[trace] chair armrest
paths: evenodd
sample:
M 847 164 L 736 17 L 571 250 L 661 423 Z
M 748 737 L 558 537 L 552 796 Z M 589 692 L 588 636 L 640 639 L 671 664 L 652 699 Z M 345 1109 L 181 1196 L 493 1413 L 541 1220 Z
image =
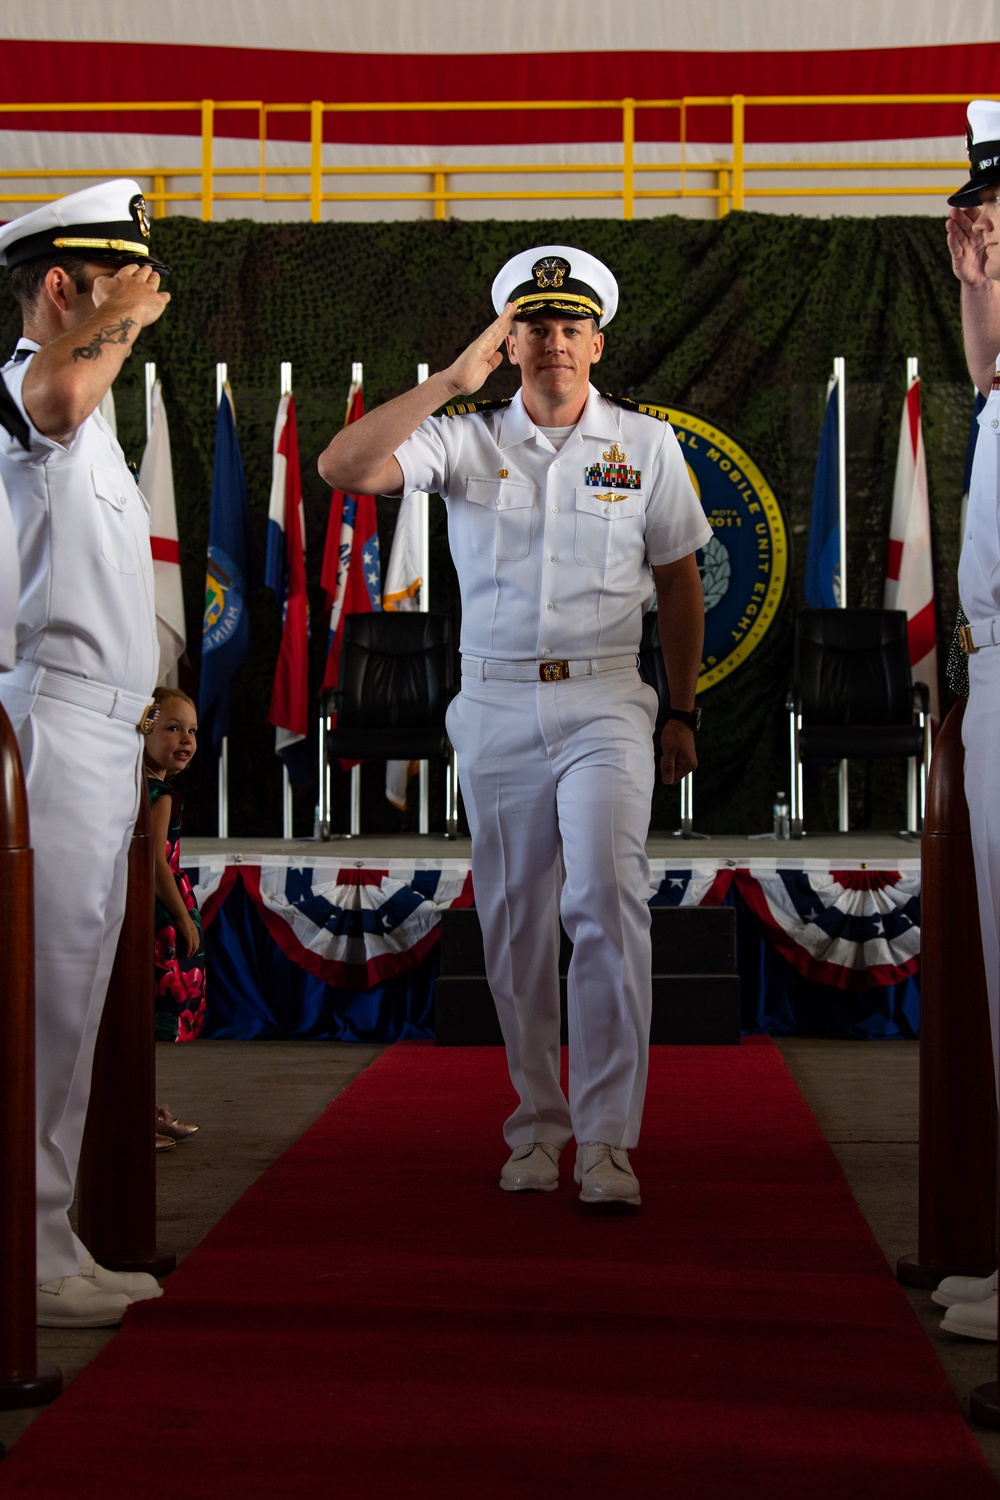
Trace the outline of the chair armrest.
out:
M 912 706 L 914 712 L 926 715 L 929 711 L 930 694 L 927 685 L 922 682 L 913 682 L 912 687 Z

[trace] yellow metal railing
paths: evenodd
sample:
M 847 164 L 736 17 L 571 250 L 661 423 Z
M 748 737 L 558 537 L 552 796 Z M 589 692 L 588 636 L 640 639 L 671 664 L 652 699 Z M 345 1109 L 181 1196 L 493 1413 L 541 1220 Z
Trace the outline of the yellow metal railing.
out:
M 436 219 L 446 219 L 450 205 L 464 202 L 619 201 L 625 221 L 633 218 L 637 200 L 713 200 L 720 217 L 754 199 L 942 195 L 941 181 L 927 182 L 930 172 L 963 173 L 966 160 L 748 160 L 745 150 L 745 113 L 754 107 L 943 104 L 965 105 L 973 95 L 832 95 L 759 96 L 739 95 L 650 100 L 488 101 L 380 103 L 265 103 L 261 101 L 212 101 L 27 104 L 0 103 L 0 124 L 5 116 L 128 113 L 142 115 L 195 113 L 200 116 L 200 165 L 134 165 L 105 170 L 54 168 L 5 168 L 0 162 L 0 204 L 48 201 L 53 191 L 18 191 L 15 185 L 129 174 L 141 180 L 154 215 L 164 215 L 172 204 L 199 204 L 202 219 L 211 221 L 216 203 L 308 203 L 311 221 L 319 222 L 324 204 L 369 203 L 427 203 Z M 329 115 L 597 111 L 617 111 L 621 118 L 621 160 L 615 163 L 454 163 L 444 159 L 434 165 L 330 165 L 323 162 L 325 116 Z M 258 160 L 256 166 L 217 166 L 214 159 L 218 114 L 253 111 L 258 117 Z M 679 114 L 678 161 L 636 161 L 635 114 L 649 109 Z M 689 112 L 699 107 L 725 107 L 731 116 L 729 149 L 712 161 L 687 160 Z M 269 123 L 275 115 L 308 114 L 308 161 L 290 165 L 268 162 Z M 818 183 L 752 186 L 755 173 L 837 174 L 845 171 L 856 177 L 872 172 L 891 172 L 909 179 L 892 185 Z M 488 176 L 522 178 L 542 175 L 571 181 L 582 174 L 607 176 L 616 180 L 608 188 L 574 185 L 533 189 L 517 184 L 495 189 L 455 187 L 462 178 Z M 422 179 L 426 185 L 403 190 L 337 190 L 329 185 L 350 177 L 375 184 L 386 177 Z M 649 173 L 678 178 L 676 187 L 643 187 L 637 184 Z M 274 191 L 267 186 L 272 179 L 307 179 L 302 191 Z

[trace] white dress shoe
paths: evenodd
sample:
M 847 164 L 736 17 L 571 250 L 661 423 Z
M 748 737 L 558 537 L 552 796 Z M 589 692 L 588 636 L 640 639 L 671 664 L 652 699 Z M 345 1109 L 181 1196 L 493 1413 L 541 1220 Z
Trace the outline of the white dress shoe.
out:
M 119 1324 L 131 1300 L 123 1294 L 102 1290 L 92 1279 L 77 1275 L 57 1279 L 37 1286 L 37 1324 L 42 1327 L 65 1328 L 90 1328 L 111 1327 Z
M 960 1334 L 967 1337 L 996 1342 L 998 1335 L 998 1294 L 994 1294 L 976 1302 L 958 1303 L 951 1306 L 944 1316 L 940 1325 L 943 1331 Z
M 958 1303 L 970 1303 L 982 1301 L 996 1294 L 998 1290 L 998 1273 L 994 1272 L 992 1276 L 982 1278 L 959 1276 L 945 1277 L 931 1295 L 932 1301 L 941 1306 L 948 1308 Z
M 516 1147 L 502 1169 L 500 1177 L 500 1188 L 514 1192 L 535 1191 L 546 1192 L 555 1190 L 558 1186 L 558 1162 L 560 1148 L 548 1142 L 533 1142 Z
M 639 1187 L 625 1148 L 616 1148 L 602 1142 L 588 1142 L 578 1145 L 574 1178 L 581 1186 L 580 1198 L 583 1203 L 638 1207 L 641 1202 Z
M 89 1254 L 80 1265 L 80 1276 L 96 1285 L 102 1292 L 117 1293 L 125 1296 L 131 1301 L 147 1300 L 162 1296 L 163 1289 L 151 1274 L 138 1272 L 116 1272 L 98 1265 Z

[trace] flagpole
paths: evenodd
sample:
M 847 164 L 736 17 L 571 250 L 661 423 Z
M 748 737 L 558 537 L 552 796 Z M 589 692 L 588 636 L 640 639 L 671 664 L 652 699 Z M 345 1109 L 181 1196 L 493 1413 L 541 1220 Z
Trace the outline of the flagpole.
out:
M 361 824 L 361 762 L 352 765 L 350 776 L 350 814 L 349 831 L 344 837 L 353 837 L 360 834 Z M 352 364 L 352 380 L 351 393 L 363 386 L 363 363 L 355 360 Z M 350 397 L 348 415 L 350 415 Z
M 425 492 L 417 492 L 418 506 L 421 567 L 421 583 L 417 597 L 419 610 L 426 613 L 429 609 L 429 495 Z M 427 363 L 419 363 L 417 369 L 417 383 L 422 385 L 429 377 L 429 367 Z
M 422 612 L 429 611 L 429 495 L 425 492 L 416 492 L 414 496 L 417 511 L 421 569 L 421 582 L 417 597 L 417 609 Z M 422 833 L 429 829 L 429 764 L 425 759 L 419 762 L 418 785 L 419 808 L 417 825 Z M 423 384 L 429 377 L 429 365 L 422 361 L 417 368 L 417 384 Z
M 218 838 L 223 839 L 228 838 L 228 735 L 221 739 L 218 767 Z M 216 366 L 217 388 L 217 409 L 224 398 L 227 379 L 227 364 L 219 362 Z
M 840 579 L 839 608 L 847 608 L 846 483 L 846 421 L 845 358 L 836 356 L 833 361 L 833 375 L 837 385 L 838 421 L 838 498 Z M 842 758 L 838 767 L 839 823 L 841 831 L 849 829 L 849 762 Z
M 837 385 L 838 417 L 838 496 L 839 518 L 840 585 L 839 607 L 847 607 L 846 489 L 846 413 L 845 358 L 836 356 L 833 361 L 833 375 Z
M 145 377 L 145 402 L 146 434 L 147 442 L 152 432 L 153 410 L 153 396 L 156 380 L 156 366 L 154 362 L 146 362 L 144 367 Z
M 289 842 L 293 837 L 293 804 L 291 784 L 287 768 L 283 760 L 282 767 L 283 838 Z M 280 365 L 279 381 L 281 397 L 292 394 L 292 362 L 282 361 Z

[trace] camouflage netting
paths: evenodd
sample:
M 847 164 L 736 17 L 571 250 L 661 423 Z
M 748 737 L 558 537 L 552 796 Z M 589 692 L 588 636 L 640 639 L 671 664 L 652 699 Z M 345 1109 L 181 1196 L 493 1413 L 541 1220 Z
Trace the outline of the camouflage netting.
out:
M 318 686 L 326 635 L 319 576 L 328 506 L 314 461 L 342 420 L 353 360 L 363 360 L 365 405 L 380 403 L 413 383 L 418 362 L 445 365 L 493 316 L 488 292 L 498 265 L 525 245 L 565 241 L 583 246 L 610 264 L 622 287 L 621 309 L 610 328 L 599 384 L 605 389 L 691 409 L 730 431 L 764 472 L 786 512 L 792 553 L 790 580 L 780 617 L 744 665 L 704 695 L 695 823 L 703 831 L 756 832 L 769 827 L 774 792 L 789 782 L 784 698 L 789 677 L 793 612 L 799 602 L 815 459 L 831 358 L 847 358 L 848 592 L 851 605 L 880 606 L 907 355 L 920 359 L 942 667 L 955 618 L 960 495 L 972 397 L 962 349 L 957 296 L 941 222 L 924 218 L 818 219 L 735 213 L 722 220 L 570 221 L 256 225 L 242 220 L 209 225 L 181 217 L 155 222 L 155 251 L 174 267 L 169 311 L 143 337 L 115 386 L 119 433 L 127 457 L 139 462 L 144 441 L 143 361 L 154 360 L 163 382 L 171 433 L 191 656 L 197 674 L 215 421 L 215 364 L 227 362 L 262 560 L 280 360 L 292 361 L 307 524 L 313 631 L 313 680 Z M 230 832 L 236 837 L 280 834 L 280 769 L 266 717 L 279 638 L 278 613 L 268 590 L 252 596 L 252 653 L 233 686 L 233 735 L 230 748 Z M 854 819 L 880 828 L 903 825 L 902 774 L 885 765 L 856 768 Z M 186 778 L 187 832 L 215 832 L 215 767 L 204 753 Z M 432 505 L 432 608 L 457 613 L 457 587 L 446 547 L 443 505 Z M 395 829 L 401 819 L 382 797 L 381 767 L 367 774 L 363 826 L 370 831 Z M 835 786 L 830 774 L 818 774 L 807 785 L 810 827 L 835 827 Z M 677 826 L 677 792 L 659 789 L 653 827 Z M 380 542 L 385 566 L 398 504 L 379 499 Z M 296 832 L 311 832 L 315 791 L 296 795 Z M 506 363 L 486 387 L 489 394 L 512 394 L 517 376 Z M 18 333 L 16 309 L 8 296 L 0 310 L 6 348 Z M 334 801 L 341 827 L 346 824 L 344 778 L 338 778 Z

